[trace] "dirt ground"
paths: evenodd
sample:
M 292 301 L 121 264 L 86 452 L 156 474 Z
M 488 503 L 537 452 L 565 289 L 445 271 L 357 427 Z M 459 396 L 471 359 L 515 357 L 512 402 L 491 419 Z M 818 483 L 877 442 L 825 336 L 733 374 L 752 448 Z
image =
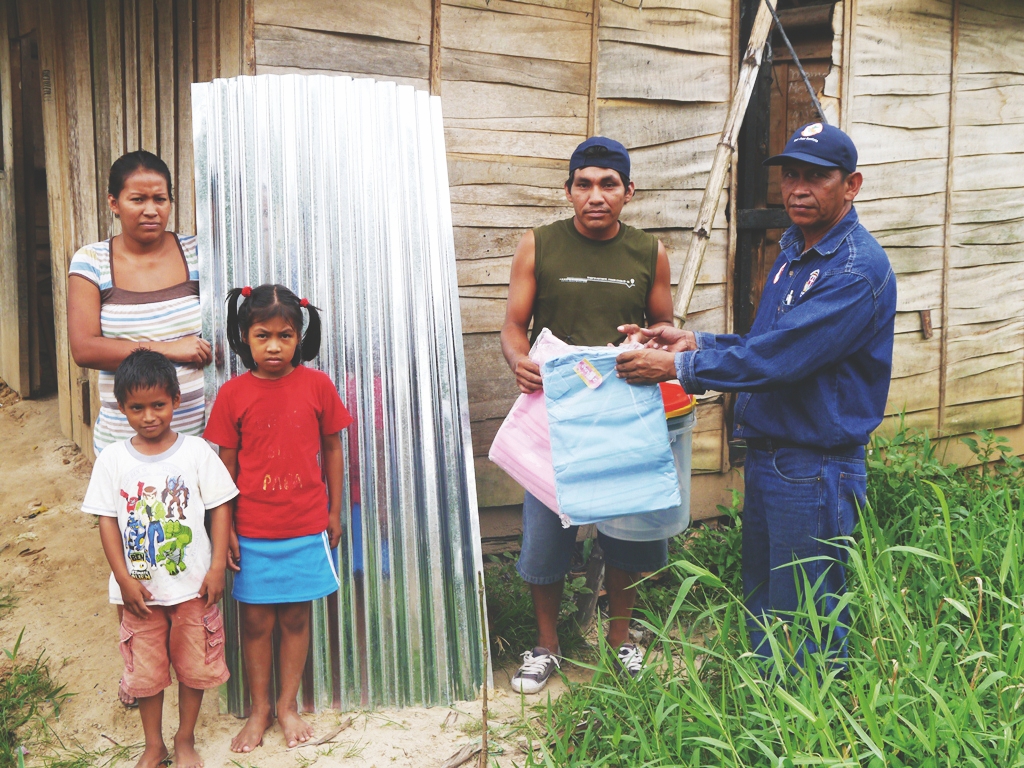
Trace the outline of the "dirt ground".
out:
M 54 677 L 74 694 L 52 725 L 54 738 L 50 754 L 90 753 L 92 757 L 80 764 L 132 765 L 141 748 L 142 734 L 137 712 L 122 709 L 115 694 L 121 669 L 114 608 L 106 601 L 108 569 L 93 520 L 79 511 L 92 466 L 60 432 L 56 399 L 19 401 L 0 383 L 0 432 L 0 585 L 12 585 L 19 604 L 0 624 L 0 648 L 11 648 L 24 627 L 21 658 L 33 658 L 44 652 Z M 310 716 L 318 737 L 330 733 L 350 714 L 353 723 L 330 744 L 287 750 L 277 727 L 268 732 L 263 746 L 246 756 L 231 754 L 228 744 L 242 721 L 218 711 L 217 696 L 207 696 L 197 728 L 199 747 L 208 767 L 271 768 L 317 765 L 362 768 L 393 766 L 440 766 L 461 747 L 480 737 L 480 703 L 466 701 L 455 706 L 355 713 L 325 712 Z M 553 699 L 565 688 L 559 680 L 538 696 L 518 697 L 507 688 L 511 670 L 496 670 L 490 710 L 491 765 L 510 766 L 524 763 L 524 721 L 541 712 L 550 694 Z M 168 744 L 177 724 L 175 687 L 170 688 L 165 706 L 164 731 Z M 132 759 L 109 761 L 116 753 L 115 744 L 129 746 Z M 569 669 L 571 677 L 583 677 L 582 670 Z M 42 754 L 33 754 L 28 764 L 37 763 Z

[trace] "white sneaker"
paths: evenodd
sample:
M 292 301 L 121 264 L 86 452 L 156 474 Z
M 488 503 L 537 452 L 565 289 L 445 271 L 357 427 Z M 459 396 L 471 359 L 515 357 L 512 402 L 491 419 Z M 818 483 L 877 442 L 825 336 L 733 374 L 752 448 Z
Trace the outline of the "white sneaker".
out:
M 555 670 L 560 668 L 560 660 L 546 648 L 536 646 L 532 651 L 528 651 L 523 654 L 523 664 L 512 678 L 511 687 L 515 692 L 525 694 L 535 694 L 542 690 Z
M 642 674 L 644 669 L 643 662 L 644 654 L 636 645 L 629 643 L 625 643 L 618 648 L 617 659 L 620 668 L 620 672 L 628 676 L 633 679 L 639 678 Z

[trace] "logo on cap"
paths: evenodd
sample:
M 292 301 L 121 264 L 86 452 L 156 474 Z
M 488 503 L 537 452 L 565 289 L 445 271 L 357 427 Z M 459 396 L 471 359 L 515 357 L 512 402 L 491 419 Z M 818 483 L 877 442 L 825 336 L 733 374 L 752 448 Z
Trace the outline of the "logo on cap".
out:
M 823 129 L 823 125 L 820 123 L 815 123 L 808 125 L 800 132 L 803 137 L 810 137 L 821 133 Z

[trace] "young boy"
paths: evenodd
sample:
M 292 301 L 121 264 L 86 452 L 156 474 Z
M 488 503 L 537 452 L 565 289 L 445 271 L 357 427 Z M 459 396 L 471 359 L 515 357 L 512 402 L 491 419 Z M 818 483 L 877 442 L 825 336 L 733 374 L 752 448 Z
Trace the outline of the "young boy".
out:
M 181 400 L 174 366 L 164 355 L 142 348 L 129 355 L 115 372 L 114 390 L 118 405 L 136 434 L 132 439 L 109 445 L 97 459 L 83 505 L 84 512 L 99 516 L 100 539 L 112 571 L 109 587 L 110 601 L 125 606 L 119 644 L 125 664 L 123 680 L 126 692 L 138 698 L 146 745 L 136 768 L 154 768 L 167 760 L 168 752 L 162 737 L 163 690 L 171 684 L 170 669 L 173 665 L 179 684 L 179 727 L 174 739 L 175 764 L 181 768 L 198 768 L 204 764 L 195 749 L 194 730 L 205 689 L 214 688 L 230 677 L 224 659 L 224 630 L 217 604 L 223 593 L 231 515 L 231 500 L 239 493 L 222 462 L 202 438 L 176 434 L 171 428 L 172 413 Z M 212 536 L 207 535 L 205 517 L 209 510 Z

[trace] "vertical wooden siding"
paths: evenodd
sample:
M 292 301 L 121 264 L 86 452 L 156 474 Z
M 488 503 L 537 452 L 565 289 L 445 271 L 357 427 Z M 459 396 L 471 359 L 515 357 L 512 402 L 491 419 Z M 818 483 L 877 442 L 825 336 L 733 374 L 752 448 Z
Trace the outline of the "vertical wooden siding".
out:
M 592 127 L 625 143 L 633 153 L 634 177 L 640 191 L 622 216 L 627 222 L 653 230 L 667 245 L 677 274 L 724 117 L 732 79 L 732 4 L 692 0 L 681 3 L 644 3 L 644 10 L 602 0 L 596 25 L 594 0 L 442 0 L 438 48 L 457 256 L 479 492 L 482 506 L 521 502 L 522 490 L 486 459 L 487 448 L 518 392 L 500 353 L 499 332 L 504 315 L 511 255 L 525 230 L 572 214 L 563 193 L 569 155 Z M 432 4 L 430 0 L 393 0 L 370 11 L 365 3 L 345 2 L 329 7 L 314 1 L 259 0 L 255 7 L 256 73 L 311 72 L 376 77 L 427 89 L 430 77 Z M 694 301 L 693 325 L 701 329 L 726 331 L 731 315 L 727 297 L 727 249 L 724 206 Z M 695 447 L 695 467 L 716 471 L 722 467 L 722 405 L 704 406 Z M 598 61 L 591 60 L 596 32 Z
M 1021 424 L 1024 387 L 1024 207 L 1024 6 L 1017 0 L 959 0 L 958 19 L 955 107 L 954 157 L 952 162 L 948 248 L 946 346 L 944 352 L 943 432 L 952 433 Z
M 898 298 L 893 377 L 887 411 L 891 415 L 905 409 L 910 423 L 936 434 L 939 424 L 941 349 L 946 318 L 941 317 L 946 176 L 948 147 L 952 21 L 950 0 L 918 0 L 896 4 L 886 0 L 857 0 L 852 60 L 851 97 L 843 107 L 849 109 L 849 131 L 858 148 L 864 185 L 856 204 L 863 222 L 886 250 L 897 275 Z M 929 341 L 921 334 L 920 310 L 931 310 L 935 334 Z
M 859 149 L 865 184 L 857 206 L 863 221 L 886 248 L 898 277 L 899 297 L 893 379 L 887 411 L 892 415 L 906 409 L 909 422 L 936 435 L 1021 424 L 1024 389 L 1024 261 L 1018 247 L 1024 233 L 1020 211 L 1024 117 L 1018 107 L 1024 76 L 1024 10 L 1013 0 L 917 0 L 895 6 L 887 0 L 857 0 L 850 78 L 852 95 L 849 129 Z M 936 334 L 928 341 L 921 334 L 920 310 L 930 310 Z
M 701 1 L 624 3 L 613 0 L 600 0 L 596 132 L 621 139 L 630 149 L 637 194 L 622 218 L 657 235 L 668 248 L 674 286 L 677 280 L 728 108 L 733 85 L 733 4 Z M 690 307 L 688 328 L 716 333 L 731 332 L 732 317 L 731 293 L 728 289 L 730 243 L 726 220 L 727 182 L 711 239 Z M 694 471 L 722 471 L 725 435 L 722 402 L 714 401 L 699 406 L 694 439 Z
M 91 429 L 98 407 L 94 373 L 78 368 L 71 358 L 66 332 L 67 269 L 74 252 L 83 245 L 113 236 L 118 230 L 106 204 L 106 174 L 111 162 L 124 152 L 142 148 L 161 155 L 172 171 L 177 199 L 169 227 L 184 233 L 194 233 L 190 84 L 197 79 L 239 74 L 242 66 L 242 0 L 40 0 L 39 7 L 44 129 L 45 133 L 61 423 L 64 431 L 91 456 Z

